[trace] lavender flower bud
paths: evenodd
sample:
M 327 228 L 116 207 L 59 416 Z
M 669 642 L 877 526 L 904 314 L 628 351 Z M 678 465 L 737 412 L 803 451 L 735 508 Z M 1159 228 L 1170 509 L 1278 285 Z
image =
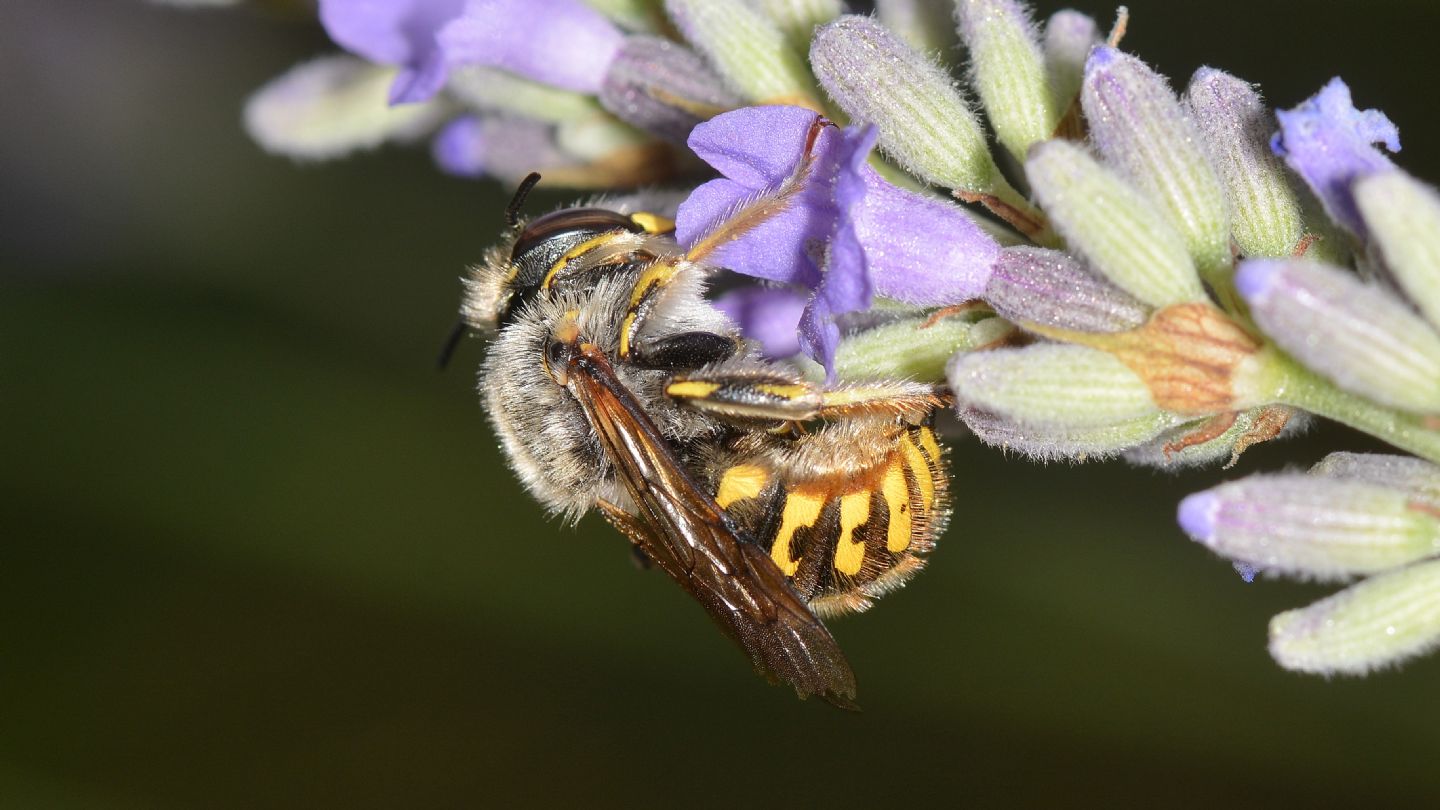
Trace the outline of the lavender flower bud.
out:
M 1101 154 L 1155 201 L 1181 235 L 1202 276 L 1211 277 L 1228 271 L 1231 265 L 1229 218 L 1220 182 L 1200 146 L 1199 132 L 1163 78 L 1138 60 L 1115 49 L 1102 46 L 1091 52 L 1080 97 L 1093 139 Z
M 1136 328 L 1145 323 L 1151 312 L 1148 308 L 1092 271 L 1072 256 L 1064 252 L 1028 246 L 1003 248 L 982 296 L 1002 317 L 1022 325 L 1033 324 L 1059 329 L 1084 332 L 1117 332 Z
M 839 379 L 904 379 L 928 382 L 944 382 L 947 361 L 957 353 L 972 351 L 1008 338 L 1015 333 L 1015 326 L 1002 319 L 991 317 L 972 322 L 956 317 L 946 317 L 932 323 L 923 317 L 910 317 L 847 336 L 839 345 L 834 361 Z
M 1203 67 L 1193 75 L 1186 97 L 1202 135 L 1202 144 L 1224 187 L 1232 215 L 1232 235 L 1242 254 L 1251 257 L 1282 257 L 1291 255 L 1303 232 L 1299 199 L 1285 176 L 1284 167 L 1267 145 L 1275 124 L 1253 86 L 1221 71 Z
M 246 103 L 243 122 L 252 138 L 268 151 L 301 160 L 328 160 L 387 142 L 415 140 L 434 130 L 451 110 L 443 101 L 433 101 L 391 107 L 388 102 L 389 89 L 397 70 L 371 64 L 358 58 L 340 55 L 323 57 L 296 66 L 259 89 Z
M 970 408 L 961 411 L 960 416 L 970 430 L 985 444 L 1017 453 L 1033 461 L 1046 462 L 1065 460 L 1076 462 L 1099 461 L 1116 457 L 1124 451 L 1148 441 L 1174 425 L 1180 418 L 1162 411 L 1136 419 L 1095 427 L 1025 426 L 988 412 Z
M 932 56 L 944 64 L 958 46 L 958 38 L 949 4 L 930 0 L 878 0 L 875 4 L 877 17 L 882 24 L 898 36 L 915 51 Z
M 554 123 L 595 114 L 600 109 L 594 97 L 579 92 L 563 89 L 521 77 L 498 68 L 472 66 L 452 70 L 446 85 L 446 91 L 459 102 L 478 111 L 510 113 L 532 119 Z
M 1180 236 L 1153 203 L 1076 144 L 1058 140 L 1036 145 L 1025 166 L 1035 194 L 1055 226 L 1071 246 L 1087 257 L 1091 265 L 1124 290 L 1154 308 L 1184 302 L 1204 300 L 1206 296 Z
M 1251 476 L 1186 497 L 1179 506 L 1179 524 L 1191 537 L 1222 556 L 1247 564 L 1261 571 L 1330 580 L 1384 571 L 1440 552 L 1440 516 L 1416 507 L 1404 493 L 1359 481 L 1294 474 Z
M 956 356 L 948 370 L 948 380 L 963 408 L 976 408 L 997 414 L 1025 426 L 1048 426 L 1061 429 L 1103 427 L 1153 418 L 1159 411 L 1145 383 L 1120 360 L 1107 353 L 1082 346 L 1058 344 L 1039 344 L 1017 349 L 1001 349 Z
M 981 98 L 998 141 L 1018 160 L 1023 161 L 1031 145 L 1049 139 L 1054 135 L 1063 112 L 1053 98 L 1037 36 L 1028 9 L 1013 0 L 956 0 L 955 12 L 960 34 L 971 54 L 974 85 Z
M 1047 72 L 1057 108 L 1063 114 L 1079 94 L 1083 80 L 1084 66 L 1092 48 L 1102 41 L 1094 18 L 1076 11 L 1067 9 L 1054 13 L 1046 23 L 1043 44 Z
M 1440 195 L 1431 187 L 1398 170 L 1374 174 L 1357 182 L 1353 189 L 1357 206 L 1391 274 L 1412 301 L 1433 326 L 1440 330 Z
M 817 92 L 801 54 L 787 40 L 785 35 L 775 23 L 740 0 L 665 0 L 666 9 L 686 39 L 703 53 L 733 89 L 749 101 L 764 104 L 791 104 L 818 109 Z
M 1440 336 L 1404 304 L 1383 289 L 1366 284 L 1345 270 L 1302 260 L 1253 260 L 1243 263 L 1236 277 L 1236 288 L 1249 304 L 1256 323 L 1280 345 L 1310 368 L 1330 377 L 1341 387 L 1385 405 L 1421 413 L 1440 413 Z
M 911 173 L 937 185 L 977 193 L 991 193 L 1002 180 L 990 153 L 977 116 L 971 111 L 952 79 L 942 68 L 904 43 L 900 38 L 869 17 L 848 15 L 817 29 L 810 51 L 810 61 L 822 85 L 839 107 L 859 123 L 874 123 L 879 129 L 878 146 Z
M 661 37 L 632 36 L 625 39 L 602 84 L 599 99 L 601 104 L 618 118 L 643 130 L 682 144 L 695 125 L 719 113 L 742 104 L 741 99 L 730 92 L 699 56 L 683 46 Z
M 1270 653 L 1286 669 L 1325 674 L 1362 674 L 1427 652 L 1440 644 L 1440 561 L 1428 561 L 1371 578 L 1309 606 L 1279 614 L 1270 621 Z
M 814 28 L 835 19 L 844 12 L 844 4 L 839 0 L 748 0 L 749 5 L 772 19 L 799 53 L 805 53 L 808 49 Z
M 1440 466 L 1409 456 L 1371 453 L 1333 452 L 1313 466 L 1309 472 L 1314 475 L 1363 481 L 1403 492 L 1409 497 L 1435 510 L 1440 511 Z

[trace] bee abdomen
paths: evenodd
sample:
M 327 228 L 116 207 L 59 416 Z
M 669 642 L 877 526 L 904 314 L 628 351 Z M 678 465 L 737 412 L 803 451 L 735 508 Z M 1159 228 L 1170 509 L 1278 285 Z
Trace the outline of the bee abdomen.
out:
M 897 424 L 886 426 L 869 438 L 891 448 L 867 467 L 819 476 L 785 475 L 762 455 L 731 459 L 712 481 L 717 502 L 768 550 L 774 562 L 819 615 L 865 610 L 876 597 L 896 588 L 922 566 L 949 514 L 945 460 L 929 425 L 913 426 Z M 853 436 L 819 434 L 808 436 L 807 441 L 855 441 Z

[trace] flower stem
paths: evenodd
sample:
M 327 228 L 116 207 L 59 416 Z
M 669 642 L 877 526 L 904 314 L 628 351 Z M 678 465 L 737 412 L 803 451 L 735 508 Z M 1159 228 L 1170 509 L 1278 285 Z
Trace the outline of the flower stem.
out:
M 1338 389 L 1334 384 L 1287 358 L 1284 371 L 1285 379 L 1279 395 L 1280 402 L 1326 417 L 1369 434 L 1432 462 L 1440 464 L 1440 430 L 1421 416 L 1406 413 L 1382 406 L 1360 396 Z

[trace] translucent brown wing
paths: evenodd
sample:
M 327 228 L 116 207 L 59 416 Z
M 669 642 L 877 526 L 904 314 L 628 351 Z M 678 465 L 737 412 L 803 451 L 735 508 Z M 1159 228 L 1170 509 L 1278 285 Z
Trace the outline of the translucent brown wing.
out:
M 749 654 L 757 669 L 769 679 L 789 682 L 802 697 L 815 693 L 833 704 L 854 709 L 855 678 L 834 638 L 808 608 L 762 548 L 748 540 L 708 494 L 700 489 L 661 437 L 655 426 L 618 379 L 601 351 L 585 343 L 568 363 L 568 385 L 583 407 L 619 477 L 639 511 L 634 515 L 612 507 L 605 510 L 608 518 L 705 608 L 720 627 Z

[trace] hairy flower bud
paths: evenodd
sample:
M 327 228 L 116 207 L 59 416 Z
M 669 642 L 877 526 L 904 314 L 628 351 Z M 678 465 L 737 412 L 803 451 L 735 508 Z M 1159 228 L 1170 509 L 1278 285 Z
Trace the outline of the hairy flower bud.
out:
M 683 46 L 661 37 L 633 36 L 626 38 L 603 81 L 599 98 L 601 104 L 614 115 L 632 125 L 670 140 L 683 143 L 695 125 L 723 111 L 741 105 L 741 99 L 729 91 L 698 55 Z
M 1199 131 L 1164 79 L 1139 60 L 1110 47 L 1102 46 L 1093 50 L 1087 63 L 1081 99 L 1092 137 L 1102 156 L 1151 197 L 1179 233 L 1202 275 L 1210 278 L 1231 268 L 1229 219 L 1220 182 L 1201 147 Z
M 1053 97 L 1038 39 L 1028 9 L 1013 0 L 958 0 L 955 4 L 955 14 L 961 36 L 970 52 L 974 85 L 986 109 L 998 141 L 1018 160 L 1023 161 L 1030 147 L 1053 136 L 1063 113 Z
M 997 414 L 1022 425 L 1064 428 L 1104 427 L 1151 418 L 1159 412 L 1147 385 L 1116 357 L 1081 345 L 1039 344 L 1017 349 L 1002 349 L 957 356 L 950 366 L 948 378 L 962 408 L 975 408 Z
M 1440 644 L 1440 560 L 1420 563 L 1371 578 L 1309 606 L 1279 614 L 1270 623 L 1270 653 L 1286 669 L 1325 674 L 1362 674 L 1427 652 Z
M 1084 332 L 1118 332 L 1136 328 L 1144 324 L 1150 314 L 1150 309 L 1092 271 L 1072 256 L 1060 251 L 1028 246 L 1016 246 L 1003 249 L 988 281 L 982 297 L 1002 316 L 1023 326 L 1027 324 Z
M 1405 494 L 1361 481 L 1289 473 L 1248 477 L 1186 497 L 1179 507 L 1179 523 L 1190 536 L 1224 557 L 1273 573 L 1330 580 L 1391 569 L 1440 552 L 1440 516 L 1416 507 Z
M 1405 305 L 1384 289 L 1365 283 L 1345 270 L 1302 260 L 1253 260 L 1243 263 L 1236 278 L 1237 289 L 1250 305 L 1256 323 L 1284 349 L 1313 369 L 1330 377 L 1341 387 L 1386 405 L 1425 414 L 1440 413 L 1440 335 Z
M 1310 469 L 1310 474 L 1358 480 L 1401 491 L 1416 501 L 1440 512 L 1440 466 L 1414 457 L 1388 454 L 1343 452 L 1335 452 L 1328 455 Z
M 761 104 L 791 104 L 819 109 L 816 90 L 800 52 L 795 49 L 775 22 L 740 0 L 666 0 L 666 9 L 687 40 L 703 53 L 734 90 L 749 101 Z
M 1230 204 L 1232 236 L 1243 255 L 1253 257 L 1289 257 L 1302 236 L 1303 226 L 1298 196 L 1286 177 L 1283 165 L 1269 148 L 1269 138 L 1274 129 L 1273 118 L 1265 108 L 1257 91 L 1250 84 L 1219 70 L 1204 67 L 1194 74 L 1185 97 L 1198 125 L 1205 150 L 1222 183 Z
M 1435 189 L 1398 170 L 1373 174 L 1357 182 L 1353 189 L 1356 203 L 1389 272 L 1433 327 L 1440 329 L 1440 196 Z
M 816 30 L 809 57 L 818 78 L 831 98 L 858 123 L 874 123 L 879 130 L 878 147 L 910 172 L 943 187 L 990 194 L 1003 180 L 990 154 L 979 121 L 946 71 L 870 17 L 847 15 Z
M 1153 203 L 1108 168 L 1097 162 L 1082 146 L 1065 141 L 1050 141 L 1033 148 L 1026 164 L 1027 176 L 1051 221 L 1071 246 L 1089 259 L 1092 266 L 1125 291 L 1153 307 L 1207 299 L 1182 239 Z
M 1046 23 L 1043 43 L 1047 73 L 1057 108 L 1063 115 L 1076 99 L 1082 85 L 1085 63 L 1092 48 L 1101 41 L 1097 24 L 1093 18 L 1077 11 L 1066 9 L 1054 13 Z

